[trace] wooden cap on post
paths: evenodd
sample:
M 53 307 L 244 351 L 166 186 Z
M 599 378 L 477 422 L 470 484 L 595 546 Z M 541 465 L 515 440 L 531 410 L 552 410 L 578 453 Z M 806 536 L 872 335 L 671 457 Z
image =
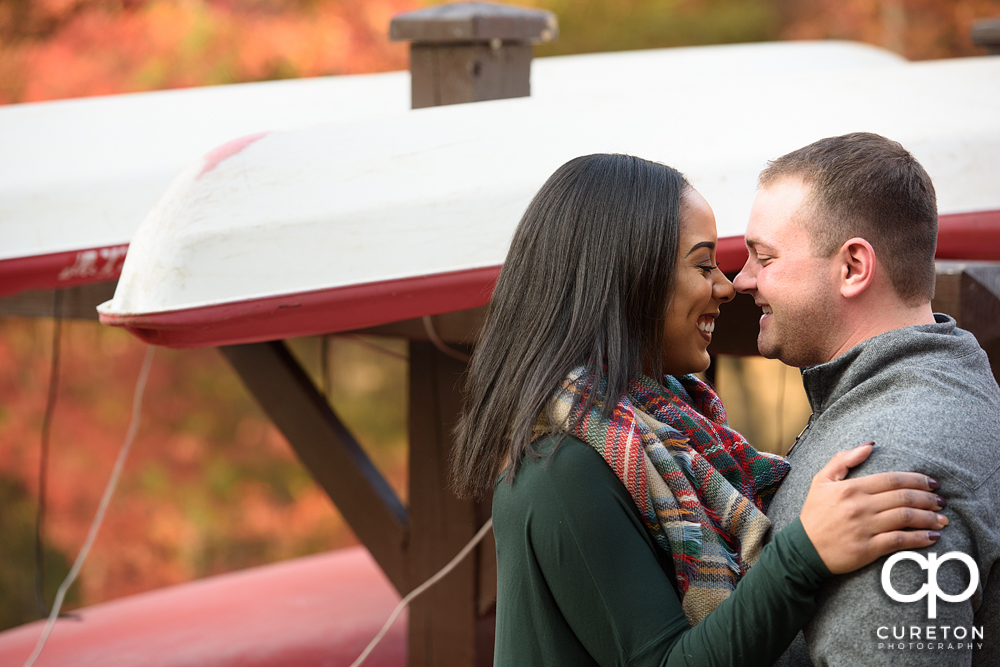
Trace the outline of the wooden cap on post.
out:
M 1000 55 L 1000 18 L 993 18 L 991 19 L 983 19 L 975 21 L 972 26 L 971 31 L 972 40 L 976 45 L 985 47 L 993 55 Z
M 482 2 L 461 2 L 435 6 L 399 14 L 393 18 L 390 24 L 390 38 L 394 41 L 404 41 L 442 43 L 455 42 L 489 42 L 495 39 L 532 43 L 542 43 L 554 40 L 557 34 L 557 19 L 552 12 L 529 8 Z
M 390 25 L 390 38 L 395 41 L 411 41 L 412 108 L 530 96 L 530 64 L 533 54 L 532 45 L 552 41 L 558 36 L 558 26 L 555 14 L 543 10 L 482 2 L 461 2 L 430 7 L 400 14 L 393 18 Z

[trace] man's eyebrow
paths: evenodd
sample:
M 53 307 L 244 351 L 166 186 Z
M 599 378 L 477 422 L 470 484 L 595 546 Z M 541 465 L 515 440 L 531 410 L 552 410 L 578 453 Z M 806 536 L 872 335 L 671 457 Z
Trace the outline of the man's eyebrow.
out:
M 685 256 L 686 258 L 699 249 L 703 248 L 707 248 L 711 250 L 715 250 L 716 244 L 713 242 L 706 241 L 695 244 L 691 249 Z
M 773 248 L 763 241 L 762 240 L 750 237 L 745 237 L 745 243 L 748 249 L 755 249 L 758 247 L 762 247 L 766 249 L 770 249 Z

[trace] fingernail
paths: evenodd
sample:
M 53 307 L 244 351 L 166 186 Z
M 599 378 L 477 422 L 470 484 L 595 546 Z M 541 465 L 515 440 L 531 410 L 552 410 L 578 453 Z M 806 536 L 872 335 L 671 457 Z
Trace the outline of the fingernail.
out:
M 941 527 L 946 526 L 950 523 L 949 519 L 945 516 L 941 514 L 937 514 L 936 516 L 938 520 L 938 522 L 943 526 Z
M 936 500 L 939 509 L 943 509 L 946 507 L 947 503 L 946 499 L 942 497 L 938 496 L 936 496 Z
M 928 487 L 932 490 L 936 490 L 940 488 L 940 483 L 936 480 L 927 476 L 927 481 Z
M 942 535 L 938 532 L 934 531 L 929 531 L 928 534 L 928 539 L 929 539 L 934 542 L 938 541 Z
M 870 442 L 863 443 L 857 446 L 856 449 L 861 448 L 866 446 L 870 446 L 874 447 L 876 442 L 872 441 L 868 441 Z

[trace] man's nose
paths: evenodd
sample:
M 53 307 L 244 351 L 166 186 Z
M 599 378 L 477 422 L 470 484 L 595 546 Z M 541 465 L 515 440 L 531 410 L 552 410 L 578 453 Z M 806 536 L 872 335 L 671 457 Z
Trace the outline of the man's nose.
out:
M 750 268 L 750 258 L 734 279 L 733 284 L 736 291 L 742 293 L 748 293 L 756 290 L 756 279 Z

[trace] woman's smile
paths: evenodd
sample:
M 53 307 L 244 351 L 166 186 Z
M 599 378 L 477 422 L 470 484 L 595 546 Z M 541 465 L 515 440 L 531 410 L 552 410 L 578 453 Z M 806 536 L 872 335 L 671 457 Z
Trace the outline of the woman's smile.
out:
M 700 316 L 696 324 L 698 329 L 709 343 L 711 341 L 711 335 L 714 331 L 715 327 L 715 318 L 717 317 L 717 313 L 715 314 Z

